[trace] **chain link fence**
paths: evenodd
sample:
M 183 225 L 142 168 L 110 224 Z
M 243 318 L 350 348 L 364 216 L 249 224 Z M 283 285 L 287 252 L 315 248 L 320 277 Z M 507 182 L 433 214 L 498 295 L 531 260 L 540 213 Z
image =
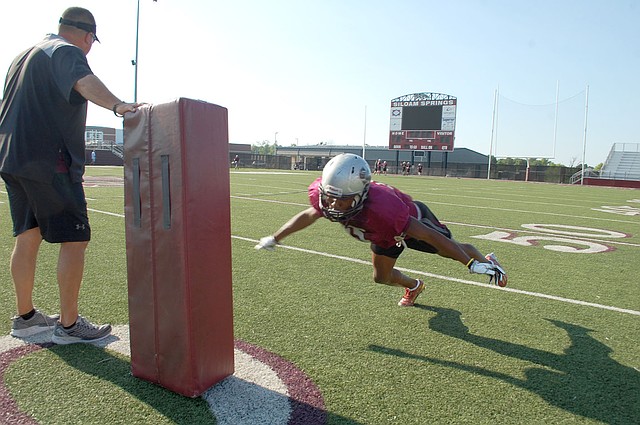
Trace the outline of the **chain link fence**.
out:
M 526 165 L 503 165 L 491 164 L 491 179 L 571 184 L 571 175 L 579 171 L 582 167 L 548 166 L 531 166 L 528 171 Z M 257 168 L 291 170 L 321 170 L 330 158 L 308 158 L 306 164 L 294 164 L 290 156 L 265 155 L 246 153 L 238 153 L 239 159 L 238 168 Z M 423 166 L 421 176 L 432 176 L 472 178 L 487 178 L 488 164 L 463 164 L 449 163 L 446 169 L 439 164 L 429 167 Z M 402 174 L 402 165 L 390 161 L 387 168 L 387 174 Z M 417 175 L 417 168 L 415 164 L 411 167 L 410 175 Z M 235 167 L 233 160 L 236 154 L 231 153 L 230 158 L 231 167 Z M 373 163 L 369 165 L 373 168 Z

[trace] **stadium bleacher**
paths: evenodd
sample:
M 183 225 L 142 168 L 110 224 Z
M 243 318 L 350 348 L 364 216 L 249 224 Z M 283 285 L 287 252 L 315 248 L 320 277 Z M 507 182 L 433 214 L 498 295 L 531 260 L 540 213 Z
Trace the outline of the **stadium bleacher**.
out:
M 640 180 L 640 143 L 614 143 L 610 152 L 600 172 L 600 178 L 619 180 Z

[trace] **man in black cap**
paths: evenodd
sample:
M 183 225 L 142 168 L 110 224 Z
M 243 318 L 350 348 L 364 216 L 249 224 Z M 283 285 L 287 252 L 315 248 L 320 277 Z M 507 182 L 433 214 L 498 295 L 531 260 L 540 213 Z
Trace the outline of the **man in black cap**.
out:
M 17 314 L 13 319 L 11 334 L 17 337 L 26 337 L 53 328 L 52 341 L 59 344 L 96 341 L 107 337 L 111 331 L 111 325 L 95 325 L 78 314 L 78 298 L 84 267 L 85 251 L 91 235 L 82 180 L 85 162 L 85 143 L 84 136 L 88 101 L 111 110 L 118 116 L 135 111 L 139 104 L 122 102 L 92 73 L 86 58 L 94 42 L 98 40 L 95 20 L 90 11 L 73 6 L 65 11 L 59 21 L 58 35 L 48 34 L 42 41 L 18 55 L 10 66 L 5 82 L 3 99 L 0 105 L 0 173 L 7 189 L 16 243 L 11 258 L 11 272 L 16 293 Z M 38 251 L 43 239 L 50 243 L 60 244 L 57 272 L 60 300 L 60 315 L 49 316 L 35 309 L 32 297 Z

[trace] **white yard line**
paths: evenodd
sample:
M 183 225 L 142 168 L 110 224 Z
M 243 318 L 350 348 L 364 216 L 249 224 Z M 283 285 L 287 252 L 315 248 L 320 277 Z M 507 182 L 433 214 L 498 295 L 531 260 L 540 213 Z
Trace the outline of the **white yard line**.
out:
M 526 291 L 513 288 L 503 288 L 474 281 L 455 278 L 430 273 L 422 271 L 407 269 L 398 267 L 399 270 L 437 279 L 477 286 L 490 289 L 493 289 L 537 297 L 577 305 L 587 306 L 612 311 L 640 316 L 640 311 L 639 311 L 583 301 L 534 292 Z M 371 265 L 371 261 L 366 261 L 350 257 L 342 256 L 321 252 L 290 246 L 281 245 L 278 248 L 293 250 L 361 264 L 366 265 Z M 120 214 L 92 209 L 90 211 L 109 215 L 124 218 L 124 214 Z M 232 238 L 258 244 L 258 240 L 232 235 Z M 290 203 L 268 200 L 261 200 L 267 202 L 274 202 L 284 204 L 307 206 L 303 204 Z M 615 243 L 615 241 L 606 241 L 609 243 Z M 478 226 L 483 228 L 486 226 Z
M 638 311 L 600 304 L 577 300 L 561 297 L 545 294 L 527 291 L 507 287 L 502 288 L 492 285 L 469 280 L 461 279 L 415 270 L 398 267 L 396 269 L 406 272 L 442 280 L 477 286 L 485 288 L 509 292 L 526 295 L 577 305 L 587 306 L 612 311 L 640 316 L 640 311 Z M 279 245 L 278 248 L 288 249 L 302 252 L 356 263 L 370 266 L 372 262 L 349 257 L 342 256 L 285 245 Z M 232 238 L 258 244 L 258 240 L 236 236 L 232 236 Z
M 531 215 L 535 214 L 565 217 L 574 219 L 576 218 L 593 220 L 606 221 L 633 224 L 638 224 L 637 221 L 622 220 L 618 219 L 583 216 L 565 214 L 546 212 L 534 212 L 530 211 L 495 207 L 477 206 L 473 206 L 433 201 L 429 201 L 429 204 L 435 204 L 469 208 L 494 210 L 521 213 Z M 285 202 L 245 196 L 231 196 L 231 198 L 250 200 L 257 201 L 277 203 L 292 205 L 308 206 L 308 204 L 300 203 Z
M 484 209 L 510 212 L 527 214 L 528 215 L 544 215 L 561 217 L 585 219 L 601 221 L 606 221 L 624 223 L 635 224 L 639 223 L 637 221 L 621 220 L 617 219 L 583 216 L 574 215 L 557 213 L 523 210 L 504 208 L 497 207 L 477 206 L 471 206 L 467 205 L 433 201 L 429 201 L 428 204 L 434 204 L 451 206 L 478 209 Z
M 87 208 L 88 211 L 94 212 L 102 214 L 114 216 L 124 218 L 125 216 L 124 214 L 114 213 L 111 212 L 98 210 L 90 208 Z

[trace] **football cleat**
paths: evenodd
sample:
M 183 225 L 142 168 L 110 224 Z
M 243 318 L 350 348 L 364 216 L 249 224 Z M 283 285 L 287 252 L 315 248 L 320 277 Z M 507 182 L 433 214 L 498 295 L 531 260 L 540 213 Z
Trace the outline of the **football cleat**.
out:
M 503 287 L 507 286 L 508 277 L 506 273 L 498 261 L 494 253 L 490 253 L 485 256 L 486 259 L 494 265 L 497 266 L 498 270 L 496 270 L 496 274 L 490 277 L 490 283 L 494 282 L 497 286 Z
M 424 289 L 425 285 L 422 280 L 417 280 L 418 283 L 416 288 L 412 290 L 408 288 L 405 288 L 405 294 L 398 303 L 399 306 L 407 307 L 414 306 L 415 301 L 420 294 Z

